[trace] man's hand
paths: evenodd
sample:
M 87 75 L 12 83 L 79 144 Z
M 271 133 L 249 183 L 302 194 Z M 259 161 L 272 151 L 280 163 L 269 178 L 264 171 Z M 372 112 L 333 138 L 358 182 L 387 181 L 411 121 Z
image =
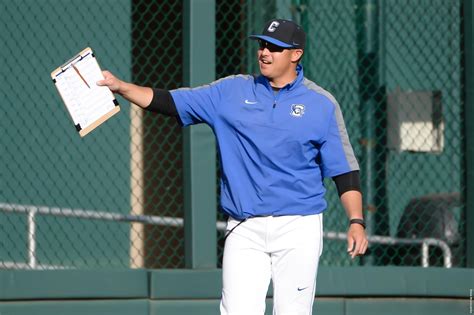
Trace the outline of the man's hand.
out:
M 360 224 L 354 223 L 349 225 L 349 229 L 347 233 L 347 243 L 348 247 L 347 251 L 352 259 L 359 255 L 364 255 L 366 251 L 368 246 L 368 242 L 364 227 Z M 354 190 L 350 190 L 343 193 L 340 198 L 343 205 L 346 211 L 349 220 L 356 219 L 363 220 L 362 203 L 362 194 L 358 191 Z
M 363 226 L 359 224 L 351 224 L 348 231 L 347 236 L 348 252 L 352 259 L 359 255 L 364 255 L 367 249 L 368 245 L 368 241 L 366 235 L 365 230 Z
M 122 85 L 123 85 L 123 82 L 117 78 L 111 73 L 108 71 L 102 71 L 102 72 L 104 76 L 104 80 L 97 81 L 97 85 L 102 86 L 106 86 L 114 93 L 122 94 L 120 90 Z
M 102 71 L 104 76 L 104 80 L 99 80 L 96 84 L 100 86 L 106 86 L 114 93 L 120 94 L 124 98 L 132 103 L 144 108 L 148 107 L 151 102 L 153 98 L 153 90 L 148 87 L 144 87 L 140 86 L 120 80 L 108 71 Z

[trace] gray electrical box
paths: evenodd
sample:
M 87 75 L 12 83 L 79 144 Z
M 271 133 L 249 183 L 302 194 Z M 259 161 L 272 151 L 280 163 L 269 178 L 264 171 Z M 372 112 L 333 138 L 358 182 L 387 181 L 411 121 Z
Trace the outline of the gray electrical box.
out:
M 388 95 L 387 104 L 387 109 L 388 139 L 387 143 L 389 148 L 399 151 L 426 152 L 431 152 L 438 153 L 443 151 L 444 143 L 444 122 L 442 112 L 441 91 L 402 91 L 398 88 Z

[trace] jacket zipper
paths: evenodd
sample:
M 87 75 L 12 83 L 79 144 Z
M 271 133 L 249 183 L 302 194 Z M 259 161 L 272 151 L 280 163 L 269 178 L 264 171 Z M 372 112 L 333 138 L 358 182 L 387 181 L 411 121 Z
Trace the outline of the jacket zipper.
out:
M 273 124 L 274 120 L 274 114 L 277 104 L 277 102 L 282 91 L 281 88 L 275 95 L 274 93 L 274 98 L 272 107 L 271 116 L 271 121 Z

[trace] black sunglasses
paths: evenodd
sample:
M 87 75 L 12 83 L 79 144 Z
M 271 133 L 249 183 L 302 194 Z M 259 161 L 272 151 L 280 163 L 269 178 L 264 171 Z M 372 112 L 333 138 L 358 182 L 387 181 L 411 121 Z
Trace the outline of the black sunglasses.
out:
M 259 49 L 263 49 L 262 50 L 266 48 L 271 52 L 281 52 L 288 48 L 281 47 L 266 41 L 262 40 L 258 40 L 259 45 Z

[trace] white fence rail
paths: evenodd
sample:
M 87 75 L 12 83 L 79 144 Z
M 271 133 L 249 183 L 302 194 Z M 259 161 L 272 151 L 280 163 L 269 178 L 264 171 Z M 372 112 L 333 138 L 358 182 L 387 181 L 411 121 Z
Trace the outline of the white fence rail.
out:
M 28 219 L 28 262 L 18 262 L 0 261 L 0 268 L 33 269 L 64 269 L 69 267 L 53 265 L 38 265 L 36 259 L 36 215 L 42 215 L 80 218 L 83 219 L 122 222 L 134 222 L 152 225 L 172 226 L 179 227 L 184 225 L 183 219 L 174 217 L 121 214 L 101 211 L 52 207 L 4 203 L 0 203 L 0 211 L 14 213 L 21 213 L 27 215 Z M 405 244 L 411 245 L 416 244 L 421 245 L 422 267 L 429 267 L 429 246 L 439 247 L 443 253 L 444 268 L 452 268 L 452 256 L 451 249 L 445 241 L 433 238 L 410 239 L 404 238 L 397 238 L 386 236 L 368 235 L 369 243 L 392 245 Z M 346 241 L 347 233 L 328 231 L 323 233 L 323 237 L 327 239 Z M 218 221 L 215 226 L 219 230 L 225 230 L 226 226 L 226 222 Z

